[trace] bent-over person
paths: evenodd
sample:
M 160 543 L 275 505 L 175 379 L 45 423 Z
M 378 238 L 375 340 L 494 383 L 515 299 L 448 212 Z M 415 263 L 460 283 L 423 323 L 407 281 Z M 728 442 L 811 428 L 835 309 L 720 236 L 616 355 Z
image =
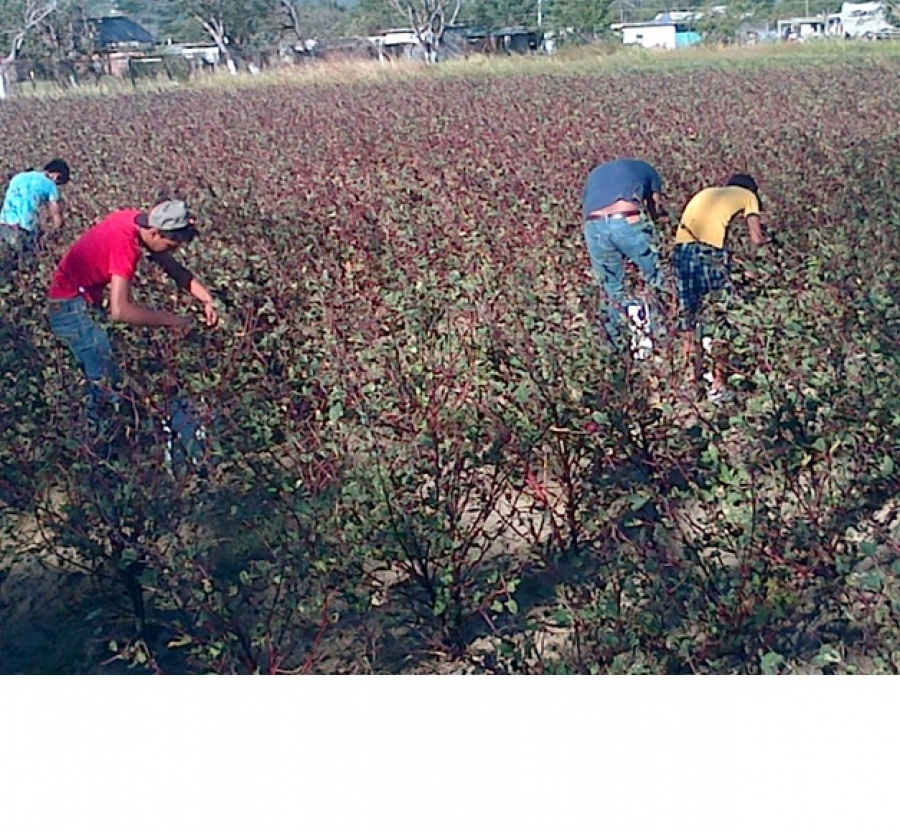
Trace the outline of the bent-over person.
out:
M 601 287 L 606 315 L 604 328 L 612 344 L 620 350 L 627 347 L 623 330 L 627 325 L 627 308 L 634 301 L 625 288 L 625 258 L 637 265 L 651 293 L 650 314 L 650 331 L 658 329 L 666 306 L 664 288 L 654 237 L 654 222 L 664 216 L 662 201 L 663 182 L 659 174 L 649 163 L 638 159 L 622 158 L 599 165 L 591 171 L 585 183 L 582 202 L 583 232 L 594 275 Z
M 679 309 L 679 320 L 685 363 L 693 370 L 693 379 L 698 391 L 702 378 L 702 345 L 698 335 L 701 309 L 707 308 L 712 322 L 702 322 L 711 326 L 712 382 L 707 396 L 713 401 L 719 401 L 726 395 L 727 339 L 731 329 L 727 314 L 727 303 L 733 292 L 730 274 L 730 257 L 725 243 L 732 220 L 739 215 L 745 218 L 753 247 L 767 243 L 760 219 L 761 207 L 757 183 L 751 175 L 740 173 L 731 177 L 724 187 L 712 187 L 701 190 L 686 205 L 677 228 L 672 258 Z
M 53 159 L 44 166 L 43 170 L 31 170 L 18 173 L 12 177 L 6 190 L 0 214 L 0 241 L 16 259 L 33 254 L 37 248 L 41 233 L 41 209 L 46 206 L 49 216 L 50 229 L 57 230 L 63 226 L 64 218 L 59 189 L 69 183 L 71 171 L 64 159 Z
M 89 427 L 96 429 L 102 403 L 117 403 L 121 378 L 103 322 L 105 318 L 135 326 L 166 327 L 183 333 L 192 325 L 191 317 L 146 308 L 133 301 L 132 286 L 142 255 L 146 254 L 170 276 L 178 286 L 203 304 L 206 326 L 214 327 L 219 319 L 212 294 L 189 270 L 173 257 L 173 252 L 196 237 L 196 219 L 182 201 L 164 201 L 147 212 L 134 209 L 115 211 L 86 231 L 71 247 L 60 262 L 49 287 L 49 324 L 54 334 L 68 346 L 84 372 L 89 386 L 88 415 Z

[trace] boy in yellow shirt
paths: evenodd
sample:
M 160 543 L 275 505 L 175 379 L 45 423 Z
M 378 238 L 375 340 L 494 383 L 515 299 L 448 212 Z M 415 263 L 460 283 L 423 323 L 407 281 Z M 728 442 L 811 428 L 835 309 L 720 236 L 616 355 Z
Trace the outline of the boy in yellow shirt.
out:
M 673 262 L 679 310 L 679 327 L 682 333 L 683 354 L 686 362 L 693 365 L 695 382 L 699 385 L 702 373 L 702 350 L 697 338 L 698 315 L 705 298 L 710 302 L 718 295 L 731 293 L 729 254 L 725 245 L 729 225 L 737 215 L 745 217 L 753 246 L 758 247 L 766 243 L 760 220 L 760 204 L 757 182 L 748 174 L 736 174 L 730 178 L 724 187 L 705 188 L 690 200 L 684 210 L 676 234 Z M 725 394 L 727 347 L 720 342 L 713 344 L 713 380 L 708 396 L 712 401 L 720 401 Z

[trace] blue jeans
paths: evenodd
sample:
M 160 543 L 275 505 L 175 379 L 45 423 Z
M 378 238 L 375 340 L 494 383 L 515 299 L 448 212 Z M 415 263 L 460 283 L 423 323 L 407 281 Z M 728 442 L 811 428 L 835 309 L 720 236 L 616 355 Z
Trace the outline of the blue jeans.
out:
M 635 300 L 627 296 L 625 289 L 625 261 L 626 257 L 638 266 L 645 280 L 656 296 L 651 307 L 651 329 L 656 329 L 658 322 L 653 320 L 661 313 L 659 306 L 662 300 L 663 285 L 658 263 L 658 255 L 654 242 L 652 226 L 645 218 L 631 224 L 626 218 L 614 219 L 599 218 L 585 221 L 583 232 L 594 275 L 600 283 L 604 295 L 606 316 L 604 328 L 612 343 L 620 349 L 627 345 L 623 329 L 627 328 L 626 307 Z
M 187 397 L 175 397 L 168 402 L 169 413 L 165 429 L 168 436 L 166 452 L 168 463 L 176 473 L 184 472 L 188 463 L 196 468 L 202 467 L 208 448 L 209 435 L 195 403 Z M 176 437 L 179 442 L 173 442 Z
M 100 309 L 92 310 L 84 299 L 80 298 L 50 302 L 49 320 L 51 329 L 70 349 L 84 371 L 89 383 L 89 397 L 87 409 L 88 430 L 92 437 L 108 444 L 115 431 L 115 420 L 104 420 L 101 411 L 104 404 L 116 406 L 120 401 L 121 373 L 112 355 L 111 346 L 105 329 L 96 318 L 104 316 Z M 189 400 L 176 397 L 169 402 L 169 412 L 165 427 L 170 437 L 177 437 L 178 443 L 167 442 L 167 450 L 173 463 L 183 465 L 186 459 L 196 466 L 200 463 L 207 437 L 197 410 Z
M 79 297 L 69 300 L 49 302 L 49 322 L 52 332 L 67 345 L 81 366 L 87 378 L 89 387 L 88 420 L 93 423 L 98 419 L 101 406 L 105 403 L 116 404 L 119 400 L 118 391 L 121 381 L 121 374 L 112 354 L 110 342 L 105 329 L 95 318 L 103 315 L 102 311 L 91 312 L 84 298 Z

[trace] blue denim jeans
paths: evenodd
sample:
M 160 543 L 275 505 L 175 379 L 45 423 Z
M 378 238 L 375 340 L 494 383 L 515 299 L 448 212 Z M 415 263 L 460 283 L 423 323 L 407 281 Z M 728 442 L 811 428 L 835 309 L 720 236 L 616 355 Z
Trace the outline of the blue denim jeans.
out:
M 663 290 L 662 276 L 658 264 L 658 255 L 650 222 L 644 219 L 631 224 L 626 218 L 614 219 L 599 218 L 585 221 L 584 236 L 591 262 L 593 273 L 603 290 L 606 318 L 604 328 L 612 343 L 620 349 L 628 344 L 623 330 L 627 327 L 626 308 L 636 300 L 627 296 L 625 288 L 625 258 L 629 259 L 639 267 L 646 282 L 656 296 L 651 303 L 651 330 L 655 330 L 659 322 L 654 320 L 661 312 L 659 307 Z
M 106 330 L 97 319 L 104 317 L 101 310 L 89 307 L 83 297 L 50 304 L 49 320 L 51 329 L 57 337 L 67 344 L 84 371 L 90 385 L 87 412 L 88 430 L 92 438 L 109 444 L 115 431 L 114 419 L 105 421 L 102 411 L 104 405 L 118 405 L 120 398 L 121 373 L 114 359 Z M 166 446 L 171 462 L 183 465 L 186 459 L 196 466 L 203 456 L 206 434 L 196 408 L 189 400 L 177 397 L 169 401 L 169 413 L 163 427 L 170 438 Z M 171 441 L 177 437 L 177 444 Z
M 197 407 L 191 399 L 184 397 L 175 397 L 168 402 L 169 414 L 164 429 L 168 436 L 166 447 L 166 456 L 167 462 L 175 473 L 183 473 L 188 464 L 196 468 L 202 467 L 208 448 L 209 435 Z
M 104 312 L 90 310 L 84 298 L 80 297 L 68 300 L 49 302 L 49 322 L 52 332 L 67 345 L 81 366 L 87 378 L 89 387 L 88 418 L 90 422 L 98 419 L 101 406 L 105 403 L 117 404 L 119 400 L 118 389 L 121 382 L 121 374 L 112 354 L 110 342 L 105 329 L 97 318 L 102 318 Z

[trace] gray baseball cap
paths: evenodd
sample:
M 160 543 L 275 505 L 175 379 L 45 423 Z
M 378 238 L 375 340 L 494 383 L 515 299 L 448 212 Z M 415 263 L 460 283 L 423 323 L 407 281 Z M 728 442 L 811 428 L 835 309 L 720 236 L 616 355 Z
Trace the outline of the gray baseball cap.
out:
M 179 200 L 168 200 L 158 204 L 147 213 L 141 213 L 137 219 L 137 224 L 145 228 L 153 228 L 162 232 L 177 232 L 191 227 L 196 224 L 196 218 L 188 209 L 186 204 Z

